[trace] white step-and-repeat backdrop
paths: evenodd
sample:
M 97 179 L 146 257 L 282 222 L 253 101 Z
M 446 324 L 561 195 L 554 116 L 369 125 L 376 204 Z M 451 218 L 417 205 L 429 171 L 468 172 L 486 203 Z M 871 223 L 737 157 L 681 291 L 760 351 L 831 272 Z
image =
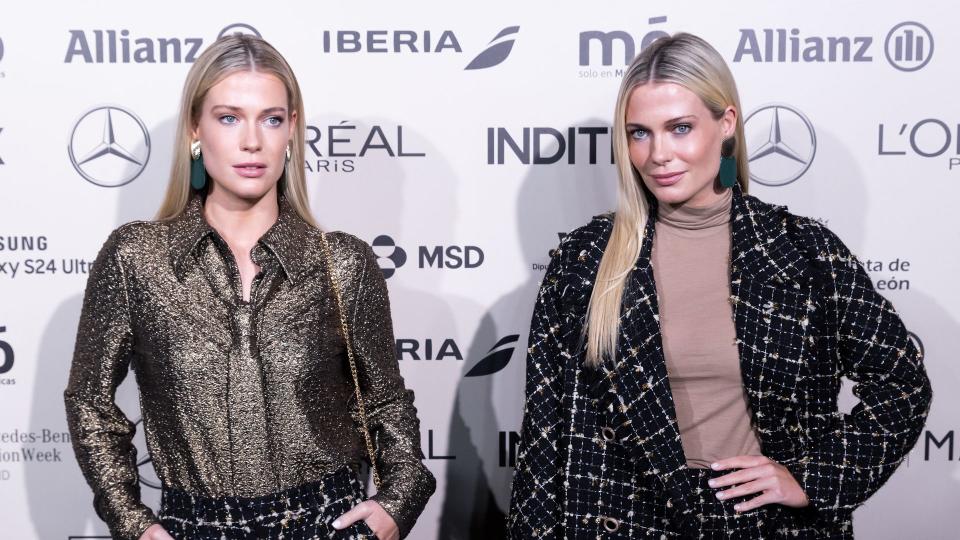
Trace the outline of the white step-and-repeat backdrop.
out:
M 631 57 L 658 36 L 679 31 L 696 32 L 718 48 L 738 79 L 750 149 L 771 143 L 774 150 L 751 162 L 753 194 L 823 220 L 863 259 L 876 284 L 896 305 L 924 353 L 936 396 L 928 424 L 909 460 L 855 516 L 859 538 L 957 538 L 960 503 L 960 366 L 955 359 L 960 339 L 960 243 L 956 232 L 960 201 L 959 5 L 948 1 L 665 2 L 179 2 L 152 4 L 109 1 L 6 3 L 0 11 L 0 539 L 107 538 L 71 450 L 62 402 L 85 281 L 92 259 L 110 231 L 124 222 L 153 216 L 166 183 L 180 92 L 188 67 L 204 48 L 224 32 L 256 32 L 276 45 L 294 67 L 306 97 L 308 181 L 314 212 L 324 227 L 352 232 L 376 246 L 392 297 L 398 359 L 408 385 L 416 391 L 426 462 L 438 479 L 438 489 L 411 535 L 414 539 L 499 538 L 508 504 L 522 408 L 526 335 L 536 290 L 557 237 L 613 206 L 615 183 L 610 147 L 611 116 L 619 79 Z M 160 490 L 139 436 L 143 497 L 156 506 Z M 132 419 L 137 419 L 136 388 L 128 380 L 117 397 Z M 107 141 L 118 151 L 91 158 L 91 151 Z

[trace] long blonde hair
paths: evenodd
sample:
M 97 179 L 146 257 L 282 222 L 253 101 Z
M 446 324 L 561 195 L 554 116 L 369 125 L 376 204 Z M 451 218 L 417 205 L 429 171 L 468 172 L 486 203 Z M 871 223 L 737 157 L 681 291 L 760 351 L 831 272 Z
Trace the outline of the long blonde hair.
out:
M 183 90 L 169 181 L 164 199 L 156 216 L 157 220 L 170 220 L 182 214 L 187 207 L 191 194 L 190 178 L 192 133 L 199 120 L 204 99 L 210 89 L 230 74 L 240 71 L 256 71 L 273 74 L 285 85 L 288 101 L 288 111 L 296 113 L 296 123 L 290 144 L 291 156 L 279 185 L 280 190 L 294 210 L 307 222 L 317 226 L 309 208 L 304 161 L 305 120 L 302 96 L 298 82 L 290 66 L 277 50 L 264 40 L 254 36 L 242 34 L 233 34 L 219 39 L 213 43 L 201 54 L 188 73 Z
M 626 71 L 617 98 L 612 135 L 615 161 L 619 175 L 618 204 L 611 235 L 601 260 L 587 311 L 587 324 L 584 330 L 586 341 L 586 365 L 597 366 L 605 359 L 615 357 L 620 329 L 620 316 L 626 283 L 640 254 L 649 212 L 648 193 L 639 174 L 630 161 L 626 116 L 628 102 L 632 92 L 638 86 L 653 82 L 668 82 L 680 85 L 696 94 L 718 120 L 731 105 L 737 112 L 734 155 L 737 161 L 737 177 L 742 190 L 746 193 L 749 175 L 742 116 L 736 84 L 728 67 L 718 52 L 703 39 L 685 32 L 655 40 L 637 56 Z

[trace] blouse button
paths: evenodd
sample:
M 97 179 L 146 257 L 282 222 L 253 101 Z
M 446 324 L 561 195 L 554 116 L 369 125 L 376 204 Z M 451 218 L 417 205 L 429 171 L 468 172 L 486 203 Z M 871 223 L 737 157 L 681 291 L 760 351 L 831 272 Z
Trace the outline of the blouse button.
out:
M 615 438 L 615 432 L 610 426 L 606 426 L 601 429 L 601 433 L 604 440 L 609 441 L 613 441 Z
M 620 527 L 620 521 L 614 518 L 610 517 L 604 517 L 603 520 L 603 526 L 606 531 L 610 533 L 616 532 Z

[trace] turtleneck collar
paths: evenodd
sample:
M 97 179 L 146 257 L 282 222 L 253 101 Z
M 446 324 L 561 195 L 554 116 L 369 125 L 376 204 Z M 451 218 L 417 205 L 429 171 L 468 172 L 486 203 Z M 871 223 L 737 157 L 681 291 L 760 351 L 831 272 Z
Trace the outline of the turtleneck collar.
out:
M 725 189 L 719 200 L 705 207 L 692 207 L 685 205 L 676 206 L 664 203 L 660 204 L 657 211 L 657 222 L 680 229 L 693 230 L 705 229 L 720 226 L 729 223 L 732 200 L 732 190 Z

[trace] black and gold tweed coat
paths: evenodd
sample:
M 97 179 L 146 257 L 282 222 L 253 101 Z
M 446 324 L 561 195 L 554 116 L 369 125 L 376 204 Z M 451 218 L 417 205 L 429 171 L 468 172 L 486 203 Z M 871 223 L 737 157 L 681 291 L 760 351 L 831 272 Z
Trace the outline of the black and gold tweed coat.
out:
M 817 221 L 792 215 L 785 208 L 766 204 L 734 188 L 731 216 L 730 298 L 744 386 L 763 454 L 789 468 L 808 496 L 812 505 L 800 511 L 773 504 L 759 509 L 759 526 L 724 538 L 852 538 L 852 512 L 886 481 L 918 439 L 932 397 L 920 354 L 890 303 L 878 294 L 859 262 L 833 233 Z M 703 500 L 716 500 L 686 467 L 661 343 L 655 282 L 650 259 L 656 211 L 651 210 L 644 241 L 624 295 L 617 354 L 597 369 L 585 367 L 582 331 L 595 276 L 613 224 L 611 216 L 600 216 L 565 237 L 552 257 L 537 300 L 530 335 L 526 380 L 526 403 L 509 520 L 511 538 L 623 538 L 710 537 L 710 519 L 726 519 L 703 507 Z M 843 376 L 854 381 L 859 404 L 848 414 L 838 411 L 837 399 Z

